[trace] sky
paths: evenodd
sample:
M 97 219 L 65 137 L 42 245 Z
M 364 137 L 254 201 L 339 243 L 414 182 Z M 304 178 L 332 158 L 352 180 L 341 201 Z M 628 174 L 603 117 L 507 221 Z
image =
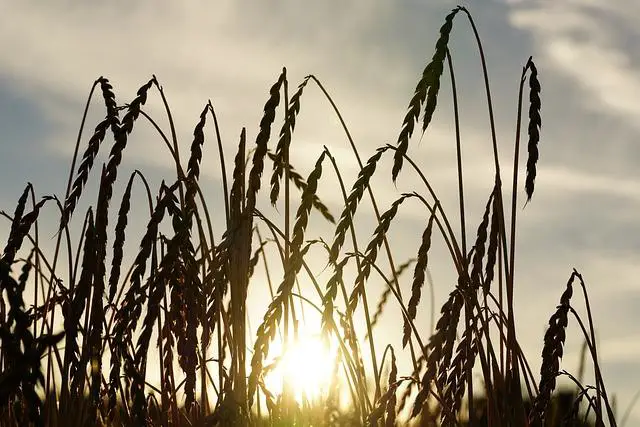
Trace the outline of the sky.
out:
M 395 142 L 417 79 L 432 55 L 439 28 L 455 3 L 397 0 L 303 2 L 294 0 L 259 2 L 221 0 L 181 2 L 158 0 L 96 2 L 1 0 L 0 17 L 0 210 L 11 212 L 27 181 L 34 183 L 38 195 L 64 194 L 70 162 L 87 93 L 96 77 L 105 76 L 113 83 L 119 104 L 130 101 L 139 87 L 155 74 L 167 93 L 185 158 L 193 129 L 204 104 L 210 99 L 217 111 L 229 162 L 243 125 L 254 139 L 268 90 L 286 65 L 291 89 L 309 73 L 316 75 L 336 101 L 365 160 L 381 145 Z M 545 326 L 575 266 L 587 282 L 597 330 L 602 367 L 609 393 L 615 395 L 621 413 L 640 387 L 639 272 L 640 144 L 640 42 L 640 5 L 631 0 L 488 0 L 466 3 L 477 24 L 487 58 L 502 163 L 508 172 L 512 157 L 518 84 L 522 67 L 531 54 L 536 62 L 542 87 L 542 127 L 536 191 L 532 201 L 519 213 L 515 300 L 520 341 L 536 373 Z M 461 128 L 470 223 L 469 230 L 473 235 L 493 179 L 488 118 L 479 58 L 467 20 L 457 16 L 450 43 L 461 105 Z M 292 149 L 292 163 L 306 175 L 325 144 L 337 158 L 349 186 L 357 166 L 333 113 L 317 88 L 306 90 Z M 449 78 L 445 75 L 435 120 L 421 141 L 412 140 L 410 152 L 440 192 L 444 207 L 456 213 L 455 155 Z M 135 128 L 122 168 L 141 169 L 156 182 L 172 173 L 170 157 L 148 125 Z M 402 210 L 393 234 L 399 243 L 411 238 L 415 244 L 399 246 L 398 259 L 411 257 L 428 216 L 416 203 Z M 389 203 L 402 192 L 416 189 L 415 177 L 404 171 L 397 188 L 390 184 L 390 174 L 375 177 L 380 199 Z M 433 273 L 438 306 L 452 288 L 447 256 L 434 255 Z M 205 148 L 202 179 L 214 189 L 219 185 L 220 173 L 213 147 Z M 564 367 L 575 371 L 581 342 L 576 326 L 569 335 Z M 342 201 L 329 185 L 319 188 L 321 196 L 337 215 Z M 98 98 L 90 111 L 84 141 L 105 112 Z M 157 93 L 151 91 L 148 104 L 149 114 L 165 119 Z M 371 216 L 362 218 L 363 239 L 374 230 Z M 630 423 L 640 423 L 640 408 L 635 408 Z M 131 223 L 141 228 L 144 220 L 136 217 Z M 393 335 L 383 324 L 381 336 Z M 7 227 L 0 227 L 0 237 L 5 238 Z

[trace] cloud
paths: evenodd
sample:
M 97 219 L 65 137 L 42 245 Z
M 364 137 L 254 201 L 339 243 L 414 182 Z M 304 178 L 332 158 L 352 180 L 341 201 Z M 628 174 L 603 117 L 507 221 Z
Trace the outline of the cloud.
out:
M 637 16 L 637 10 L 629 9 L 623 1 L 597 1 L 581 2 L 571 1 L 547 2 L 523 3 L 515 8 L 511 15 L 511 21 L 514 26 L 531 32 L 542 60 L 570 79 L 569 81 L 579 86 L 589 98 L 584 107 L 592 109 L 603 115 L 614 115 L 629 125 L 637 126 L 640 109 L 637 100 L 640 95 L 640 83 L 638 58 L 632 57 L 633 51 L 625 48 L 622 42 L 624 37 L 640 37 L 630 17 Z

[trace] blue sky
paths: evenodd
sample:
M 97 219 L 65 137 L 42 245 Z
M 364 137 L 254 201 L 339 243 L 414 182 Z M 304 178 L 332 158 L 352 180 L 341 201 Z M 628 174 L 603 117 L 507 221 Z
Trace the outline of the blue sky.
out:
M 246 1 L 173 2 L 169 0 L 101 3 L 27 0 L 19 2 L 0 1 L 0 136 L 0 209 L 11 212 L 26 181 L 31 181 L 40 195 L 55 193 L 62 197 L 84 102 L 92 82 L 101 74 L 111 79 L 119 104 L 131 100 L 139 86 L 156 74 L 167 93 L 185 152 L 202 106 L 211 98 L 217 112 L 230 157 L 242 125 L 254 138 L 266 96 L 282 67 L 286 65 L 292 88 L 307 74 L 314 73 L 334 96 L 365 159 L 377 146 L 395 142 L 417 79 L 431 55 L 444 17 L 456 3 L 381 0 L 305 2 L 290 0 L 256 4 Z M 495 1 L 469 3 L 486 49 L 503 164 L 510 165 L 520 69 L 532 54 L 540 72 L 543 122 L 536 193 L 531 203 L 519 213 L 516 304 L 521 342 L 536 372 L 544 329 L 573 267 L 582 272 L 588 284 L 599 338 L 603 369 L 610 393 L 615 393 L 622 410 L 640 387 L 639 272 L 640 145 L 640 47 L 640 5 L 630 0 Z M 455 21 L 451 44 L 461 104 L 463 145 L 472 230 L 477 224 L 492 181 L 490 139 L 479 61 L 468 23 L 459 16 Z M 356 167 L 335 118 L 315 88 L 304 98 L 292 154 L 293 164 L 308 172 L 325 144 L 333 151 L 347 177 L 353 177 Z M 446 208 L 455 212 L 455 176 L 450 93 L 443 89 L 434 122 L 420 144 L 414 140 L 410 151 L 439 190 Z M 124 168 L 139 168 L 157 179 L 171 173 L 170 158 L 148 126 L 139 126 L 125 154 Z M 398 241 L 415 236 L 427 217 L 415 204 L 402 211 L 404 222 L 394 228 Z M 435 256 L 433 270 L 439 302 L 451 288 L 446 257 Z M 382 200 L 393 200 L 399 192 L 414 189 L 409 173 L 394 188 L 387 174 L 377 178 Z M 213 149 L 205 150 L 204 177 L 214 189 L 220 178 Z M 565 368 L 575 370 L 580 342 L 577 328 L 569 334 Z M 104 112 L 99 100 L 92 108 L 84 141 Z M 341 201 L 330 188 L 321 188 L 321 195 L 337 214 Z M 156 93 L 149 96 L 148 112 L 163 118 Z M 418 242 L 400 248 L 398 258 L 411 256 Z M 371 232 L 364 219 L 363 241 Z

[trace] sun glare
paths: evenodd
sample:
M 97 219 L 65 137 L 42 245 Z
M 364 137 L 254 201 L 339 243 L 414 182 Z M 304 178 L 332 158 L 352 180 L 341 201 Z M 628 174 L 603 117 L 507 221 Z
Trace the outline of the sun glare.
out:
M 290 343 L 283 355 L 283 344 L 279 341 L 274 342 L 273 353 L 275 357 L 273 368 L 265 377 L 265 385 L 273 394 L 281 394 L 285 380 L 293 392 L 297 401 L 301 403 L 305 401 L 312 401 L 320 397 L 327 392 L 331 384 L 336 356 L 336 350 L 328 347 L 319 336 L 311 335 L 302 336 L 296 341 Z

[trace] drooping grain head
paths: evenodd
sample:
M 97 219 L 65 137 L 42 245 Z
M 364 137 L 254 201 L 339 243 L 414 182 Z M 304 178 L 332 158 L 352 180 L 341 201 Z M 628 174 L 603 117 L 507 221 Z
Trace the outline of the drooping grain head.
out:
M 423 133 L 429 124 L 436 107 L 441 75 L 443 70 L 449 36 L 452 29 L 452 23 L 455 16 L 461 9 L 457 7 L 445 18 L 445 22 L 440 30 L 440 37 L 436 43 L 436 49 L 431 61 L 424 69 L 422 76 L 417 85 L 412 98 L 409 104 L 408 110 L 403 121 L 402 129 L 398 138 L 397 149 L 394 155 L 394 164 L 392 170 L 392 179 L 395 181 L 403 165 L 404 156 L 407 152 L 409 140 L 413 134 L 415 124 L 419 117 L 422 106 L 426 101 L 423 125 Z
M 491 219 L 489 235 L 489 242 L 487 252 L 487 257 L 485 269 L 485 279 L 483 283 L 483 293 L 485 296 L 489 293 L 491 284 L 493 280 L 495 272 L 495 265 L 497 260 L 497 256 L 499 248 L 499 241 L 500 233 L 503 228 L 502 225 L 499 199 L 500 196 L 498 182 L 494 188 L 494 195 L 491 211 Z
M 559 365 L 563 355 L 563 351 L 566 335 L 565 331 L 568 323 L 568 313 L 570 306 L 570 302 L 573 292 L 573 282 L 578 275 L 574 270 L 567 283 L 566 288 L 561 297 L 560 302 L 555 312 L 549 319 L 549 326 L 545 334 L 542 355 L 542 363 L 540 371 L 541 376 L 539 386 L 539 393 L 534 400 L 532 411 L 530 417 L 533 421 L 544 421 L 544 417 L 556 384 L 556 380 L 559 370 Z
M 107 78 L 101 77 L 93 84 L 99 83 L 103 96 L 107 112 L 105 119 L 96 126 L 82 157 L 75 179 L 65 202 L 61 220 L 60 229 L 64 228 L 68 223 L 74 211 L 83 189 L 87 181 L 95 159 L 99 151 L 100 146 L 106 135 L 106 130 L 111 129 L 114 135 L 118 132 L 120 123 L 118 110 L 112 86 Z
M 411 329 L 409 321 L 414 321 L 417 313 L 417 307 L 420 301 L 422 289 L 425 279 L 425 273 L 428 262 L 428 253 L 431 246 L 431 238 L 435 214 L 435 210 L 430 216 L 426 227 L 423 233 L 421 244 L 418 251 L 416 265 L 414 271 L 412 287 L 412 291 L 407 310 L 410 318 L 404 320 L 402 344 L 404 348 L 408 342 L 411 334 Z
M 384 290 L 380 297 L 376 306 L 376 310 L 374 314 L 371 319 L 371 328 L 373 329 L 377 324 L 387 305 L 391 291 L 392 282 L 387 280 L 387 285 Z M 417 260 L 411 259 L 396 268 L 395 276 L 398 278 Z M 367 339 L 368 337 L 368 331 L 364 338 Z
M 338 257 L 341 248 L 344 243 L 347 231 L 352 224 L 355 213 L 359 203 L 363 195 L 369 184 L 371 178 L 375 172 L 377 164 L 381 157 L 388 147 L 383 147 L 376 150 L 376 152 L 367 162 L 365 166 L 361 169 L 349 195 L 344 209 L 341 214 L 340 219 L 336 228 L 333 242 L 331 246 L 329 257 L 330 262 L 335 263 Z
M 271 127 L 275 119 L 275 111 L 280 102 L 280 89 L 286 79 L 286 69 L 284 69 L 277 81 L 270 89 L 270 97 L 265 104 L 263 116 L 260 123 L 260 129 L 256 139 L 256 145 L 252 161 L 252 167 L 249 173 L 247 193 L 246 195 L 247 205 L 247 209 L 251 215 L 256 205 L 256 201 L 257 193 L 261 187 L 261 179 L 264 168 L 264 159 L 268 150 L 267 146 L 271 132 Z
M 461 310 L 463 309 L 464 299 L 461 289 L 457 288 L 451 292 L 448 299 L 443 305 L 441 309 L 441 315 L 437 322 L 435 333 L 431 336 L 428 346 L 429 352 L 426 363 L 426 370 L 422 377 L 420 387 L 413 405 L 411 416 L 413 418 L 419 415 L 430 393 L 431 384 L 434 380 L 441 394 L 446 385 L 446 376 L 442 380 L 442 375 L 445 374 L 450 362 Z
M 541 117 L 540 113 L 541 105 L 541 101 L 540 97 L 541 87 L 538 78 L 537 68 L 530 57 L 526 67 L 530 70 L 529 81 L 530 91 L 529 98 L 530 99 L 528 133 L 529 137 L 527 146 L 528 150 L 528 154 L 526 170 L 527 172 L 525 184 L 525 188 L 528 202 L 533 194 L 536 175 L 536 167 L 539 156 L 538 144 L 540 137 Z
M 273 170 L 270 185 L 271 183 L 270 201 L 274 206 L 279 196 L 280 183 L 285 167 L 285 156 L 290 147 L 292 135 L 296 122 L 296 118 L 300 110 L 300 102 L 304 89 L 311 76 L 307 76 L 298 87 L 297 92 L 292 96 L 287 108 L 286 119 L 280 131 L 279 138 L 273 158 Z
M 474 253 L 472 265 L 472 270 L 470 276 L 471 282 L 474 289 L 478 289 L 481 286 L 482 280 L 481 274 L 482 270 L 482 265 L 485 254 L 485 250 L 487 238 L 487 231 L 489 224 L 489 218 L 493 200 L 496 196 L 496 191 L 495 187 L 493 192 L 492 192 L 486 205 L 482 220 L 478 227 L 476 241 L 473 248 L 474 249 Z
M 394 201 L 389 209 L 381 215 L 379 224 L 377 226 L 370 241 L 367 246 L 362 267 L 357 276 L 355 282 L 354 287 L 350 296 L 347 313 L 353 313 L 357 306 L 359 299 L 362 295 L 364 285 L 369 276 L 372 264 L 375 264 L 377 256 L 378 250 L 382 245 L 391 224 L 397 213 L 399 206 L 408 198 L 413 197 L 413 194 L 404 194 Z
M 108 285 L 108 292 L 109 302 L 112 302 L 116 294 L 118 282 L 120 277 L 120 271 L 123 258 L 123 249 L 125 241 L 125 232 L 128 221 L 128 214 L 131 206 L 130 202 L 133 180 L 136 173 L 132 173 L 125 189 L 118 213 L 113 246 L 113 253 Z
M 456 416 L 461 407 L 467 381 L 474 364 L 478 349 L 477 342 L 482 336 L 476 336 L 476 327 L 478 319 L 474 317 L 468 323 L 457 346 L 456 351 L 449 370 L 447 381 L 446 391 L 443 397 L 442 420 L 442 425 L 454 425 L 456 420 Z
M 313 208 L 317 210 L 327 221 L 333 224 L 335 223 L 335 220 L 329 209 L 315 193 L 312 202 Z M 299 191 L 304 192 L 307 185 L 307 183 L 303 177 L 297 172 L 293 165 L 289 164 L 289 179 Z M 268 157 L 275 162 L 276 155 L 272 153 L 268 153 Z

